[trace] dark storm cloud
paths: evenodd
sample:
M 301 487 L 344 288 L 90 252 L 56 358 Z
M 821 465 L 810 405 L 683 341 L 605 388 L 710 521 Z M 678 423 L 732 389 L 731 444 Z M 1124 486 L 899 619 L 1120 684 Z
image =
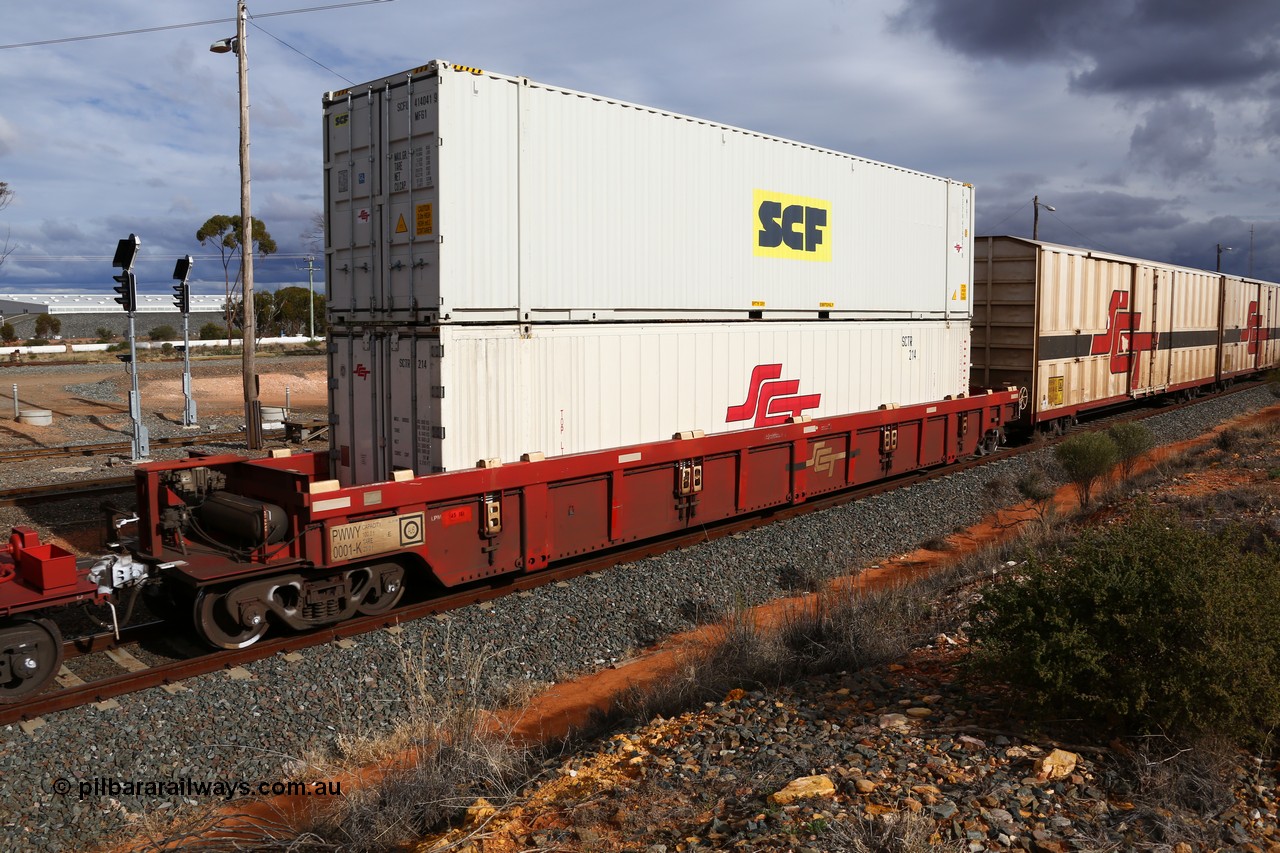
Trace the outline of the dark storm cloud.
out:
M 1181 200 L 1131 194 L 1116 190 L 1062 192 L 1041 199 L 1056 206 L 1056 212 L 1041 211 L 1039 238 L 1047 241 L 1202 269 L 1214 269 L 1217 243 L 1234 247 L 1231 253 L 1222 255 L 1223 272 L 1252 276 L 1280 282 L 1280 222 L 1251 223 L 1234 216 L 1215 216 L 1208 219 L 1195 219 L 1183 214 Z M 1015 179 L 977 187 L 983 201 L 978 206 L 977 235 L 1008 234 L 1029 238 L 1033 221 L 1028 187 L 1036 185 Z
M 1073 88 L 1085 92 L 1157 94 L 1190 88 L 1231 93 L 1231 89 L 1257 83 L 1280 70 L 1280 3 L 1270 0 L 1085 0 L 1069 3 L 1027 2 L 1023 0 L 915 0 L 893 19 L 898 27 L 925 29 L 946 46 L 975 59 L 998 59 L 1010 62 L 1062 62 L 1072 67 L 1070 81 Z
M 1213 113 L 1205 106 L 1192 104 L 1184 98 L 1171 98 L 1158 103 L 1147 110 L 1141 123 L 1135 127 L 1130 140 L 1130 158 L 1138 168 L 1160 174 L 1171 179 L 1200 170 L 1206 165 L 1214 149 L 1217 133 Z
M 1041 197 L 1041 202 L 1055 206 L 1057 211 L 1042 211 L 1040 219 L 1040 237 L 1050 241 L 1124 253 L 1128 251 L 1122 243 L 1136 234 L 1170 232 L 1185 226 L 1189 220 L 1179 211 L 1179 202 L 1167 199 L 1130 194 L 1115 190 L 1061 192 Z M 997 184 L 979 185 L 977 189 L 981 200 L 977 208 L 977 233 L 1030 236 L 1033 217 L 1029 187 L 1042 184 L 1012 179 Z

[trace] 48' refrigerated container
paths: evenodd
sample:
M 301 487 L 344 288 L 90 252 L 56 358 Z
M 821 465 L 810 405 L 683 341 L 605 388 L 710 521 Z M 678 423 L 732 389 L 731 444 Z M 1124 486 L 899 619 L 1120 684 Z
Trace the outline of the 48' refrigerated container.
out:
M 735 127 L 435 60 L 413 70 L 329 94 L 324 97 L 328 306 L 332 325 L 408 323 L 794 319 L 964 319 L 969 313 L 973 189 L 968 184 Z

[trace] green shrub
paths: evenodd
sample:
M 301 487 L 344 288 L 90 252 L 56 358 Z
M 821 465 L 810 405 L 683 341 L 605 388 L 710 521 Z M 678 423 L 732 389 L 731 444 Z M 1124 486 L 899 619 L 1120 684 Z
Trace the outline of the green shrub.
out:
M 1245 532 L 1237 528 L 1215 536 L 1186 526 L 1176 516 L 1143 507 L 1124 525 L 1088 533 L 1063 553 L 1033 558 L 1023 576 L 994 584 L 974 608 L 975 667 L 1006 682 L 1035 709 L 1057 720 L 1078 718 L 1118 734 L 1162 732 L 1190 737 L 1213 732 L 1262 747 L 1280 728 L 1280 553 L 1274 546 L 1246 549 Z
M 1131 477 L 1135 466 L 1139 458 L 1154 447 L 1155 441 L 1154 436 L 1148 428 L 1140 424 L 1130 422 L 1116 424 L 1107 429 L 1107 434 L 1116 446 L 1122 475 L 1126 481 Z
M 1065 472 L 1068 479 L 1076 486 L 1082 507 L 1089 507 L 1093 486 L 1108 474 L 1117 461 L 1119 452 L 1114 441 L 1104 433 L 1093 432 L 1077 435 L 1066 439 L 1054 448 L 1054 458 Z
M 148 336 L 151 341 L 172 341 L 177 337 L 177 333 L 173 327 L 168 325 L 162 325 L 153 328 L 149 331 Z
M 202 340 L 214 340 L 221 339 L 226 337 L 226 327 L 211 321 L 204 323 L 200 328 L 198 337 Z

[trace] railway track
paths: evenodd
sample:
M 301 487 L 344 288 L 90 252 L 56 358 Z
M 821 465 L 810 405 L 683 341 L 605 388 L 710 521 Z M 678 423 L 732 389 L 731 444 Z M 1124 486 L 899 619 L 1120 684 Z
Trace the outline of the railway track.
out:
M 64 643 L 65 660 L 101 655 L 114 655 L 113 661 L 122 671 L 87 682 L 64 665 L 57 687 L 19 704 L 0 705 L 0 725 L 32 720 L 41 716 L 159 686 L 171 685 L 197 676 L 228 669 L 262 659 L 352 637 L 549 584 L 743 532 L 765 525 L 828 509 L 905 486 L 917 484 L 1042 448 L 1041 442 L 1028 442 L 996 453 L 812 499 L 801 504 L 771 509 L 709 526 L 698 526 L 673 536 L 625 546 L 567 561 L 542 571 L 474 585 L 440 597 L 409 602 L 382 614 L 354 618 L 338 625 L 263 639 L 243 649 L 211 652 L 199 649 L 190 627 L 176 628 L 162 622 L 151 622 L 123 631 L 118 642 L 109 631 L 79 638 Z M 1137 420 L 1254 387 L 1259 383 L 1241 383 L 1234 388 L 1188 402 L 1111 413 L 1074 427 L 1068 434 L 1104 428 L 1123 420 Z M 174 659 L 149 665 L 127 651 L 130 644 L 159 639 L 173 645 Z
M 20 448 L 0 450 L 0 463 L 28 461 L 35 459 L 73 458 L 77 457 L 127 455 L 132 453 L 132 441 L 44 446 L 34 445 Z M 244 431 L 231 431 L 202 433 L 189 435 L 151 438 L 148 443 L 154 448 L 176 448 L 215 443 L 244 441 Z

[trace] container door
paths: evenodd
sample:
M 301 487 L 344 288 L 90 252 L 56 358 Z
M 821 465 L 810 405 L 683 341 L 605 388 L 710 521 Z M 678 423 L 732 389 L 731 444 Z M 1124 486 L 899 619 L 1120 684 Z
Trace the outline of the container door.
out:
M 1280 285 L 1264 285 L 1266 293 L 1267 319 L 1261 331 L 1264 341 L 1265 353 L 1262 364 L 1267 368 L 1275 368 L 1280 366 Z
M 387 279 L 378 304 L 384 319 L 400 323 L 435 322 L 439 305 L 439 265 L 438 222 L 440 211 L 436 189 L 439 157 L 438 77 L 410 78 L 405 84 L 388 88 L 385 106 L 385 149 L 383 159 L 386 215 L 381 217 L 380 272 Z
M 327 187 L 326 232 L 328 241 L 326 273 L 329 312 L 332 323 L 351 323 L 367 317 L 379 306 L 376 298 L 380 285 L 377 235 L 381 233 L 381 169 L 377 154 L 380 149 L 383 122 L 381 96 L 377 93 L 349 94 L 344 101 L 331 105 L 326 116 L 327 150 L 329 158 L 326 167 Z
M 947 181 L 947 225 L 948 239 L 946 249 L 947 313 L 950 318 L 966 318 L 971 316 L 971 289 L 974 265 L 972 236 L 973 232 L 973 187 L 967 184 Z
M 1136 393 L 1143 394 L 1161 393 L 1168 386 L 1171 364 L 1173 292 L 1173 280 L 1170 271 L 1156 268 L 1148 268 L 1144 276 L 1150 280 L 1149 322 L 1144 318 L 1135 337 L 1135 348 L 1146 347 L 1146 352 L 1135 353 L 1138 362 L 1142 363 L 1142 375 L 1135 374 Z
M 338 478 L 344 486 L 385 480 L 386 465 L 382 455 L 385 449 L 387 384 L 384 339 L 369 333 L 333 331 L 330 358 L 330 408 L 335 422 L 332 427 L 332 453 Z

